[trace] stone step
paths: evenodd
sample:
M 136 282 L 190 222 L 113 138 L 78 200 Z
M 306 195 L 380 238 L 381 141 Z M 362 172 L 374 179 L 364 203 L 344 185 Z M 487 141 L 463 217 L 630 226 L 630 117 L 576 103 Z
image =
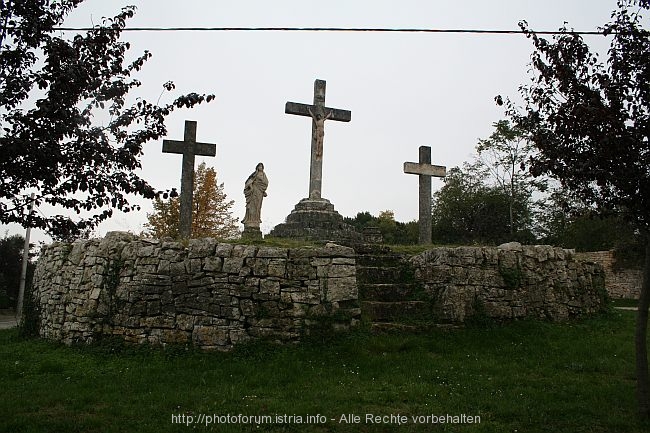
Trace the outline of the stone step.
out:
M 355 250 L 359 257 L 375 256 L 382 255 L 396 255 L 390 248 L 384 245 L 369 243 L 362 243 L 355 246 Z
M 419 301 L 386 302 L 370 301 L 361 301 L 361 308 L 362 314 L 372 322 L 397 322 L 407 324 L 414 322 L 433 319 L 429 302 Z
M 357 255 L 357 264 L 362 267 L 399 267 L 404 265 L 405 261 L 401 255 L 389 254 L 385 254 L 381 255 Z
M 402 284 L 367 284 L 361 283 L 358 285 L 359 291 L 359 298 L 363 301 L 371 301 L 390 302 L 414 300 L 414 297 L 420 289 L 419 285 L 406 283 Z
M 360 284 L 388 284 L 392 283 L 401 284 L 412 280 L 413 278 L 409 269 L 402 267 L 371 267 L 357 266 L 357 279 Z
M 436 329 L 458 329 L 462 326 L 455 324 L 441 324 L 430 322 L 428 322 L 409 324 L 390 322 L 377 322 L 371 324 L 371 332 L 376 333 L 403 332 L 421 332 Z
M 408 325 L 400 323 L 388 322 L 376 322 L 371 324 L 371 332 L 375 333 L 392 332 L 417 332 L 422 330 L 422 326 L 416 325 Z

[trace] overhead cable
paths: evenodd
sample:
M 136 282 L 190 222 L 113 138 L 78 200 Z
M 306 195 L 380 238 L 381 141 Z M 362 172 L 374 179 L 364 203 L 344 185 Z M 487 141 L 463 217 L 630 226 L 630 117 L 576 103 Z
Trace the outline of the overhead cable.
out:
M 361 33 L 365 32 L 386 33 L 440 33 L 463 34 L 491 34 L 495 35 L 526 34 L 523 30 L 470 29 L 442 29 L 420 28 L 362 28 L 352 27 L 348 28 L 342 27 L 127 27 L 119 30 L 127 32 L 357 32 Z M 530 31 L 539 35 L 556 35 L 565 34 L 590 35 L 604 35 L 603 31 L 576 31 L 568 30 L 564 31 Z M 57 27 L 53 30 L 60 31 L 89 31 L 94 28 L 73 27 Z

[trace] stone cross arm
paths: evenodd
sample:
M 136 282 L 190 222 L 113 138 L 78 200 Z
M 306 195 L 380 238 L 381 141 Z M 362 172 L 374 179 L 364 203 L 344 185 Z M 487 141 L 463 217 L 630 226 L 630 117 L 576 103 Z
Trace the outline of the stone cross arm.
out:
M 163 140 L 163 153 L 168 153 L 183 154 L 191 151 L 195 155 L 216 157 L 216 145 L 209 143 L 192 142 L 172 140 Z
M 285 106 L 285 113 L 290 114 L 311 117 L 317 115 L 314 111 L 315 107 L 313 105 L 291 102 L 287 102 Z M 323 119 L 347 122 L 351 121 L 351 111 L 326 107 L 323 107 Z
M 446 167 L 444 166 L 435 165 L 409 162 L 404 162 L 404 173 L 421 175 L 437 177 L 446 177 Z

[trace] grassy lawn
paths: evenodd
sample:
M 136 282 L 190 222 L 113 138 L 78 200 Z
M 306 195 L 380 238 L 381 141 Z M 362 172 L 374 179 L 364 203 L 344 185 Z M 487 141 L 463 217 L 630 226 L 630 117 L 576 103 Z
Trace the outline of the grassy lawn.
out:
M 363 330 L 337 338 L 317 339 L 295 346 L 278 346 L 259 343 L 241 348 L 233 353 L 204 353 L 178 348 L 162 350 L 104 345 L 71 348 L 43 341 L 19 339 L 15 330 L 0 331 L 0 432 L 185 432 L 189 431 L 402 432 L 458 431 L 476 432 L 647 432 L 650 425 L 639 423 L 635 415 L 633 333 L 634 312 L 616 311 L 584 321 L 562 324 L 523 321 L 491 328 L 438 331 L 417 335 L 373 335 Z M 319 424 L 280 423 L 215 425 L 173 425 L 171 415 L 199 416 L 203 415 L 266 415 L 279 422 L 278 416 L 290 416 L 325 415 L 327 422 Z M 414 424 L 411 416 L 446 415 L 480 416 L 480 424 Z M 406 425 L 366 423 L 366 414 L 408 416 Z M 354 414 L 360 417 L 360 424 L 339 423 L 342 414 Z
M 614 299 L 610 301 L 610 303 L 613 307 L 637 307 L 638 305 L 638 300 L 636 299 Z

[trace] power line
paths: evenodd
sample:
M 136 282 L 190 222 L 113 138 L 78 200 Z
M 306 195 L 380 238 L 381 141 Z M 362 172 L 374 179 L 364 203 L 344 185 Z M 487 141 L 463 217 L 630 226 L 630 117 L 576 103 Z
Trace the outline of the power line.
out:
M 353 27 L 349 28 L 337 27 L 127 27 L 120 30 L 127 32 L 330 32 L 381 33 L 436 33 L 459 34 L 491 34 L 496 35 L 527 34 L 522 30 L 469 29 L 437 29 L 415 28 L 357 28 Z M 603 35 L 603 31 L 534 31 L 533 33 L 540 35 L 558 35 L 567 33 L 581 35 Z M 58 27 L 53 30 L 60 31 L 89 31 L 94 28 L 83 27 Z

